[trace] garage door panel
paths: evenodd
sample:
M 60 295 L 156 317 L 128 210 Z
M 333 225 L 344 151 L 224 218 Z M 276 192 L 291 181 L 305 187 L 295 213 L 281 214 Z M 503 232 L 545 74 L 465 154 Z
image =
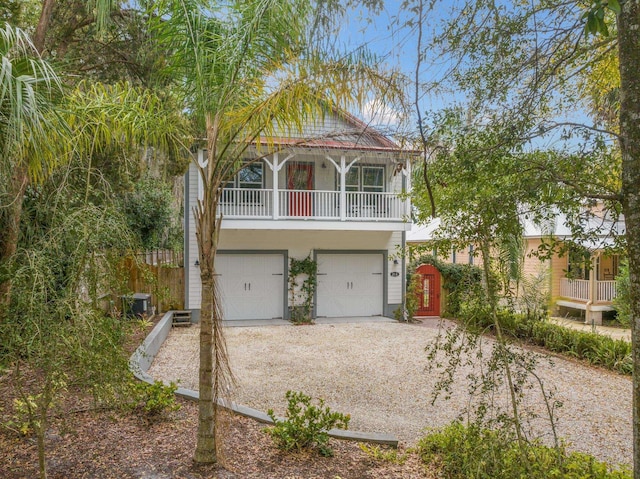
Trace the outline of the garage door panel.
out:
M 284 258 L 282 254 L 219 254 L 216 258 L 216 272 L 222 298 L 223 318 L 227 320 L 282 318 L 284 307 L 283 303 L 284 291 Z
M 383 309 L 383 254 L 318 254 L 318 288 L 317 311 L 318 316 L 332 317 L 347 316 L 371 316 L 382 315 Z

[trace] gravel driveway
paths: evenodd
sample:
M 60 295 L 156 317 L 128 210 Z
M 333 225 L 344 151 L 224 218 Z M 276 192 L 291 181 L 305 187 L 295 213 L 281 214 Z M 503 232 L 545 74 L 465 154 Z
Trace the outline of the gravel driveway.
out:
M 426 370 L 428 358 L 424 350 L 438 335 L 438 323 L 402 324 L 393 322 L 318 324 L 310 326 L 225 327 L 232 368 L 239 384 L 232 397 L 237 403 L 265 411 L 270 408 L 284 416 L 286 391 L 291 389 L 324 399 L 333 410 L 351 414 L 350 430 L 393 433 L 404 443 L 413 444 L 423 433 L 424 428 L 442 426 L 454 420 L 473 400 L 467 393 L 465 377 L 472 369 L 465 368 L 455 385 L 450 399 L 431 404 L 431 395 L 438 377 Z M 542 359 L 535 370 L 543 379 L 547 390 L 555 390 L 556 398 L 564 403 L 558 411 L 558 433 L 574 448 L 612 463 L 632 463 L 631 383 L 630 378 L 560 358 L 554 358 L 552 363 Z M 196 390 L 198 385 L 198 327 L 173 329 L 148 372 L 156 379 L 179 381 L 182 387 Z M 533 411 L 543 415 L 544 407 L 539 392 L 527 392 L 526 401 Z M 532 429 L 543 435 L 548 429 L 541 420 L 532 420 Z

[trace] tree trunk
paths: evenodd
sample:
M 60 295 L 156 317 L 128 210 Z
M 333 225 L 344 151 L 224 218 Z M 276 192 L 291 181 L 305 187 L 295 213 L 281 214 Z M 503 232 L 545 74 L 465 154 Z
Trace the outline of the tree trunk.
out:
M 197 443 L 193 461 L 200 463 L 213 463 L 217 461 L 215 431 L 217 407 L 217 386 L 214 375 L 214 359 L 215 349 L 214 323 L 220 319 L 216 313 L 216 297 L 214 269 L 217 236 L 216 232 L 215 213 L 217 206 L 213 201 L 210 192 L 205 191 L 203 200 L 196 215 L 198 244 L 200 255 L 201 281 L 202 285 L 200 327 L 199 380 L 199 405 Z
M 509 360 L 503 357 L 509 353 L 504 336 L 502 332 L 498 316 L 498 293 L 496 289 L 495 279 L 492 277 L 491 264 L 491 249 L 489 241 L 483 239 L 480 243 L 486 287 L 486 292 L 491 311 L 491 315 L 495 330 L 497 342 L 497 346 L 500 350 L 500 354 L 504 359 L 502 363 L 504 367 L 504 371 L 506 378 L 513 416 L 513 422 L 520 451 L 523 461 L 527 461 L 524 452 L 525 440 L 522 431 L 522 423 L 519 414 L 517 395 L 514 384 Z
M 15 254 L 19 237 L 21 216 L 24 196 L 28 182 L 28 175 L 25 167 L 20 166 L 13 169 L 13 173 L 10 180 L 9 191 L 9 205 L 2 211 L 0 211 L 0 265 L 4 264 Z M 0 281 L 0 306 L 4 306 L 9 305 L 11 284 L 10 280 Z
M 39 469 L 39 473 L 40 479 L 46 479 L 47 477 L 46 461 L 45 452 L 45 435 L 46 429 L 45 422 L 46 418 L 44 418 L 42 423 L 36 428 L 37 443 L 38 457 Z
M 198 463 L 212 463 L 217 462 L 215 432 L 216 413 L 217 406 L 214 402 L 215 395 L 213 374 L 213 324 L 215 320 L 213 316 L 214 290 L 213 275 L 203 270 L 201 275 L 202 283 L 202 297 L 200 325 L 199 402 L 197 443 L 194 455 L 194 461 Z
M 52 15 L 55 4 L 55 0 L 43 0 L 42 9 L 33 39 L 34 46 L 41 55 L 44 50 L 46 35 Z
M 625 218 L 630 280 L 630 300 L 632 339 L 633 373 L 633 448 L 634 478 L 640 479 L 640 77 L 638 73 L 640 69 L 640 5 L 638 1 L 621 2 L 622 11 L 618 18 L 618 35 L 620 76 L 621 80 L 620 91 L 620 123 L 622 162 L 622 201 Z

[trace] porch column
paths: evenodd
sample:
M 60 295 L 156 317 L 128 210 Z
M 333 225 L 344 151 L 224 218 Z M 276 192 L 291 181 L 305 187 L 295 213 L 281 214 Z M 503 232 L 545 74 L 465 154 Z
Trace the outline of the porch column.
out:
M 602 325 L 602 311 L 593 311 L 593 306 L 597 301 L 597 268 L 600 252 L 599 252 L 591 257 L 591 273 L 589 277 L 589 296 L 586 308 L 585 320 L 588 325 Z
M 346 221 L 346 184 L 346 159 L 343 154 L 340 159 L 340 221 Z
M 273 210 L 273 219 L 276 220 L 279 218 L 279 191 L 278 193 L 279 170 L 278 164 L 279 158 L 277 152 L 273 154 L 273 163 L 272 168 L 273 184 L 272 188 L 273 192 L 272 204 Z
M 407 194 L 404 203 L 404 214 L 407 218 L 411 218 L 411 202 L 410 195 L 407 193 L 411 191 L 411 164 L 408 158 L 402 170 L 402 173 L 404 177 L 404 189 L 403 193 Z

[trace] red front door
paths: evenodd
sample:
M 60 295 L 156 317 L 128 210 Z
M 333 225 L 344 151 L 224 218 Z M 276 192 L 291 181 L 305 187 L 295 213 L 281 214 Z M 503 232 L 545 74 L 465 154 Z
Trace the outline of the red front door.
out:
M 433 265 L 422 265 L 417 268 L 416 274 L 420 275 L 420 289 L 418 292 L 419 305 L 416 314 L 418 316 L 440 316 L 440 273 Z
M 313 164 L 307 163 L 298 163 L 294 162 L 287 165 L 287 189 L 296 191 L 290 191 L 288 200 L 290 216 L 312 216 L 312 195 L 310 191 L 313 190 Z

